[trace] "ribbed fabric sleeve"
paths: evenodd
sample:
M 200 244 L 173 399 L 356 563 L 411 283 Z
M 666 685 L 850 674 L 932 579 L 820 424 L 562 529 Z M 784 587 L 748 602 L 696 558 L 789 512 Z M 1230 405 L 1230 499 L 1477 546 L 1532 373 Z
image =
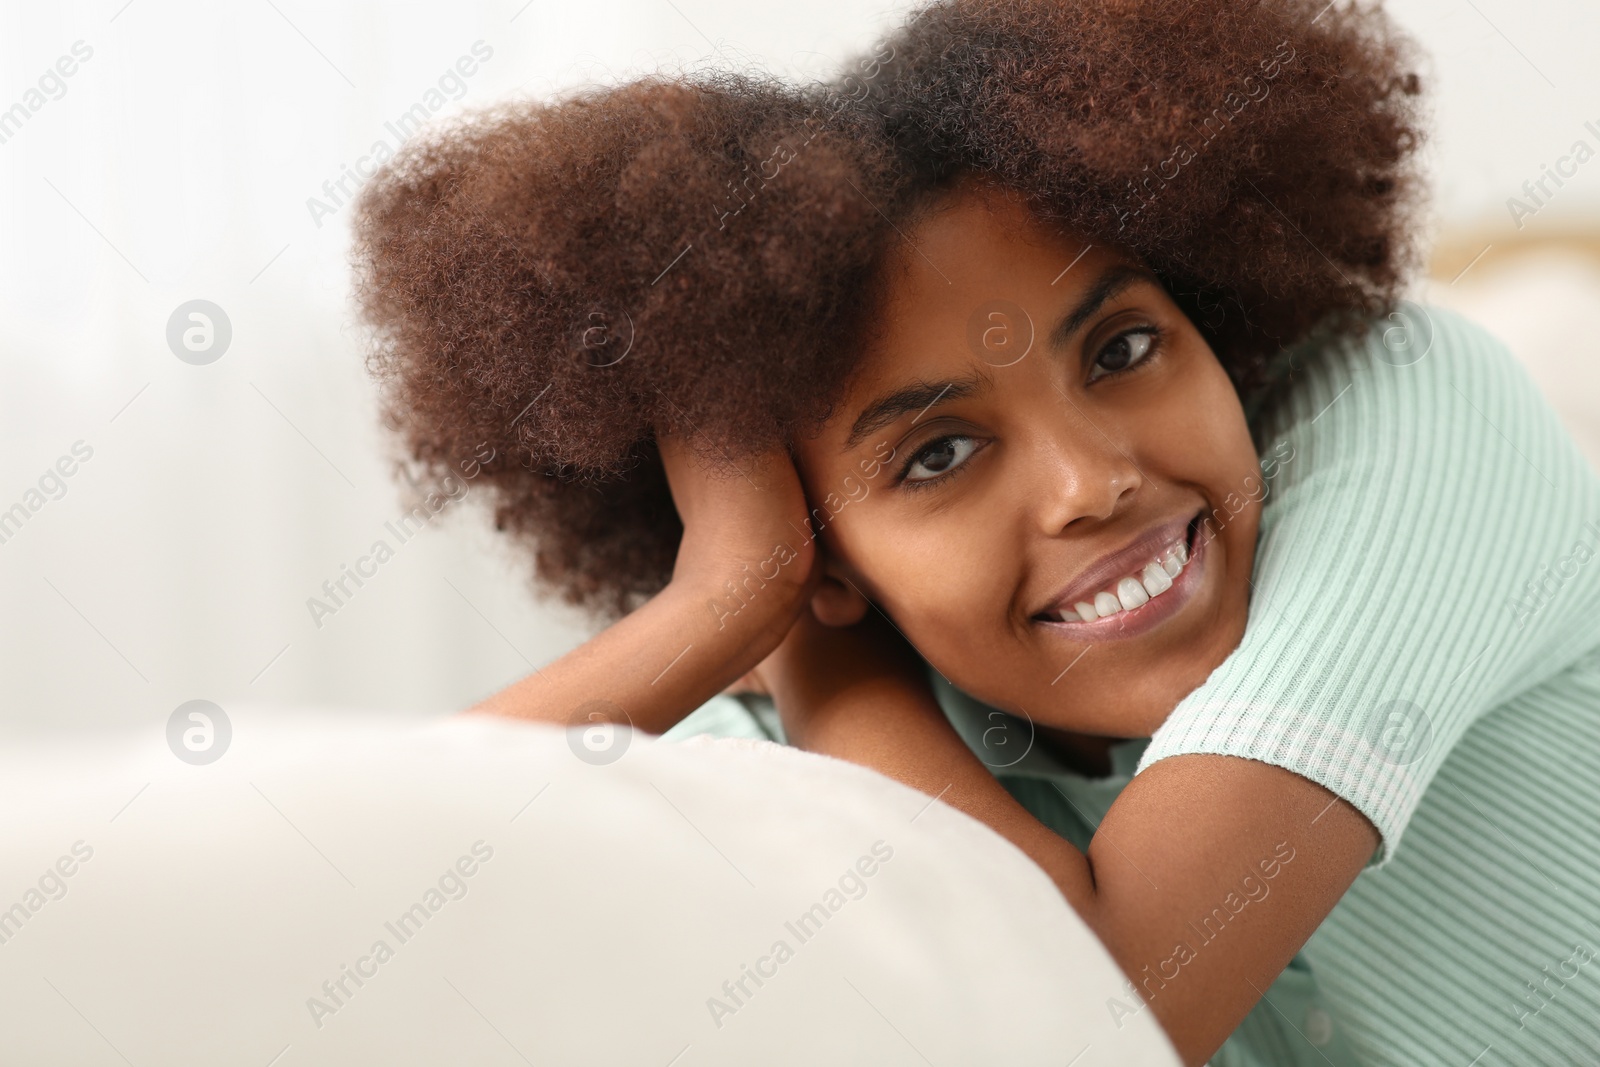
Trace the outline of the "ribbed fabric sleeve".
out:
M 1485 712 L 1546 680 L 1600 644 L 1600 482 L 1505 344 L 1452 310 L 1411 306 L 1388 321 L 1376 320 L 1364 339 L 1338 343 L 1301 362 L 1295 389 L 1268 426 L 1266 455 L 1278 456 L 1264 501 L 1247 628 L 1238 648 L 1157 728 L 1137 770 L 1169 756 L 1190 753 L 1226 754 L 1270 762 L 1318 782 L 1368 815 L 1383 839 L 1369 866 L 1381 867 L 1392 859 L 1419 800 L 1462 735 Z
M 1372 1067 L 1564 1067 L 1600 1063 L 1600 823 L 1595 767 L 1600 763 L 1600 655 L 1592 655 L 1548 681 L 1486 714 L 1467 732 L 1430 785 L 1411 822 L 1405 848 L 1387 868 L 1364 871 L 1302 950 L 1339 1030 Z

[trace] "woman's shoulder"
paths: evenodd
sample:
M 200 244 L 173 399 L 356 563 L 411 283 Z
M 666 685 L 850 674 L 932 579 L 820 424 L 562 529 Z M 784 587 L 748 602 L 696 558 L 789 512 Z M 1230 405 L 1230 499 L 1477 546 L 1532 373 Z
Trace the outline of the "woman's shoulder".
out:
M 1404 300 L 1390 310 L 1367 321 L 1361 333 L 1335 336 L 1314 335 L 1285 351 L 1289 386 L 1271 424 L 1276 432 L 1310 427 L 1339 404 L 1348 414 L 1387 410 L 1403 401 L 1405 414 L 1417 420 L 1457 411 L 1463 398 L 1470 400 L 1477 390 L 1509 391 L 1507 397 L 1538 408 L 1536 386 L 1504 341 L 1484 326 L 1454 309 Z
M 1600 509 L 1600 481 L 1555 411 L 1508 345 L 1487 328 L 1454 309 L 1403 301 L 1386 315 L 1374 317 L 1359 336 L 1307 342 L 1290 349 L 1291 382 L 1281 401 L 1262 425 L 1264 449 L 1300 456 L 1279 489 L 1307 478 L 1358 483 L 1372 493 L 1389 492 L 1409 483 L 1426 489 L 1424 496 L 1436 502 L 1438 494 L 1465 495 L 1480 509 L 1509 485 L 1533 480 L 1545 489 Z

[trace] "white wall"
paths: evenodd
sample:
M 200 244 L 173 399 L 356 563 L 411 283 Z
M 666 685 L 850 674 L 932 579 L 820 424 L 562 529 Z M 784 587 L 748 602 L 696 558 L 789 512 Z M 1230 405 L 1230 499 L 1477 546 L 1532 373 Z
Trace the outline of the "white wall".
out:
M 0 550 L 0 731 L 80 727 L 159 730 L 178 703 L 204 697 L 225 707 L 344 706 L 424 715 L 458 708 L 572 647 L 584 637 L 580 616 L 530 598 L 525 565 L 497 542 L 471 499 L 406 545 L 334 616 L 315 627 L 305 601 L 367 548 L 399 510 L 347 297 L 345 211 L 315 223 L 306 205 L 478 40 L 494 50 L 449 109 L 712 56 L 757 61 L 793 76 L 827 73 L 844 50 L 863 45 L 904 6 L 832 0 L 754 4 L 717 0 L 541 0 L 414 5 L 265 0 L 234 4 L 112 0 L 0 7 L 0 110 L 15 104 L 79 40 L 93 53 L 0 149 L 0 511 L 16 503 L 80 440 L 93 454 Z M 1600 13 L 1589 0 L 1516 4 L 1506 0 L 1404 0 L 1392 7 L 1435 53 L 1440 131 L 1434 146 L 1440 225 L 1514 230 L 1503 202 L 1600 120 Z M 232 344 L 217 362 L 195 367 L 176 359 L 164 336 L 174 308 L 197 297 L 219 304 L 232 324 Z M 1593 161 L 1528 225 L 1531 233 L 1598 225 L 1600 161 Z M 1553 287 L 1536 285 L 1516 307 L 1538 317 L 1540 298 Z

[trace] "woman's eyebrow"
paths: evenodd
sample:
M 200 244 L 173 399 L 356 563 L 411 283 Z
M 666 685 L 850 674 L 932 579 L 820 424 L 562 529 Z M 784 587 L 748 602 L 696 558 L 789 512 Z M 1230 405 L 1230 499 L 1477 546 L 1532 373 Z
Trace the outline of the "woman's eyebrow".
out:
M 932 383 L 918 381 L 879 398 L 867 406 L 855 420 L 841 450 L 844 454 L 852 451 L 869 434 L 896 421 L 907 413 L 923 411 L 939 402 L 978 396 L 992 386 L 994 380 L 986 374 L 977 373 L 960 378 Z
M 1049 345 L 1053 350 L 1064 347 L 1074 334 L 1110 300 L 1132 285 L 1142 281 L 1161 287 L 1160 279 L 1148 268 L 1142 265 L 1123 262 L 1110 265 L 1096 279 L 1079 303 L 1063 317 L 1050 334 Z
M 879 398 L 865 407 L 855 421 L 841 449 L 842 454 L 853 451 L 865 437 L 910 412 L 920 412 L 938 402 L 978 396 L 992 384 L 992 379 L 983 373 L 936 383 L 916 382 Z M 1049 345 L 1053 348 L 1064 347 L 1071 337 L 1109 301 L 1134 284 L 1144 282 L 1161 287 L 1160 279 L 1148 268 L 1139 264 L 1121 262 L 1112 264 L 1100 273 L 1083 297 L 1060 321 L 1050 335 Z

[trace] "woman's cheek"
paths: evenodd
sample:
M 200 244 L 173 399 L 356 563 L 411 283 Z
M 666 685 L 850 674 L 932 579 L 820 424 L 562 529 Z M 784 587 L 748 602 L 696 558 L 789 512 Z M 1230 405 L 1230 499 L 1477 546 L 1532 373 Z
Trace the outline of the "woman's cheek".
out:
M 1223 496 L 1230 494 L 1252 497 L 1251 486 L 1259 481 L 1259 463 L 1240 401 L 1220 364 L 1212 359 L 1186 402 L 1171 424 L 1183 427 L 1179 432 L 1183 447 L 1213 468 L 1211 477 L 1205 480 L 1218 486 Z

